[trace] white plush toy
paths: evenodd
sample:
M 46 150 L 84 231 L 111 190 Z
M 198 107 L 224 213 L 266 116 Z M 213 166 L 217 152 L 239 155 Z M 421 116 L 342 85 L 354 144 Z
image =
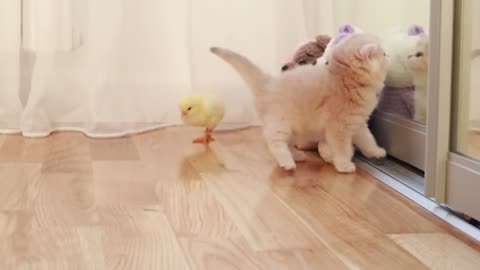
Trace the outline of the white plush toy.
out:
M 412 72 L 415 86 L 415 112 L 414 119 L 422 124 L 426 124 L 427 100 L 427 86 L 428 64 L 428 47 L 429 41 L 427 36 L 422 36 L 417 42 L 413 52 L 411 52 L 408 57 L 408 66 Z
M 356 26 L 351 24 L 344 24 L 339 27 L 338 32 L 330 41 L 327 45 L 323 55 L 317 59 L 317 63 L 322 64 L 326 64 L 328 61 L 328 57 L 333 47 L 349 36 L 354 33 L 361 33 L 364 31 L 362 30 Z
M 384 48 L 390 60 L 390 64 L 386 79 L 384 88 L 380 96 L 379 103 L 377 109 L 386 112 L 402 116 L 408 119 L 413 119 L 415 115 L 415 91 L 414 74 L 409 66 L 409 60 L 413 52 L 417 50 L 418 43 L 425 35 L 422 27 L 414 25 L 407 31 L 393 35 L 384 40 Z

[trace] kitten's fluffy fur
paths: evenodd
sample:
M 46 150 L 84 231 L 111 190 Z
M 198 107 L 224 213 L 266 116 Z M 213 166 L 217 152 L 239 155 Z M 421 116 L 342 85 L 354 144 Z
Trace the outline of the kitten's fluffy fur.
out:
M 304 158 L 303 153 L 292 146 L 298 138 L 312 138 L 320 142 L 318 146 L 319 152 L 326 161 L 333 163 L 337 171 L 346 173 L 355 171 L 355 165 L 351 161 L 353 154 L 352 141 L 366 156 L 378 158 L 386 156 L 386 151 L 377 145 L 367 126 L 369 116 L 376 106 L 378 90 L 382 88 L 386 73 L 388 61 L 378 39 L 372 35 L 360 33 L 352 35 L 332 49 L 328 65 L 303 66 L 275 77 L 266 74 L 246 58 L 232 51 L 221 48 L 211 48 L 212 52 L 231 64 L 246 82 L 254 95 L 257 112 L 264 124 L 263 131 L 268 147 L 280 166 L 287 170 L 296 169 L 295 160 L 299 161 Z
M 425 124 L 426 122 L 427 100 L 427 85 L 428 63 L 428 38 L 424 37 L 418 40 L 417 45 L 408 57 L 408 67 L 412 70 L 415 87 L 415 114 L 414 119 L 419 122 Z

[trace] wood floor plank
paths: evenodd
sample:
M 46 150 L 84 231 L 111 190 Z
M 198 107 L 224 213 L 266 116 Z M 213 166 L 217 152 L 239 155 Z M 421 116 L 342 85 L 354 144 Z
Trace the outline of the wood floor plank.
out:
M 480 263 L 480 259 L 478 251 L 475 250 L 450 235 L 437 233 L 430 234 L 413 233 L 415 234 L 401 234 L 389 235 L 394 241 L 420 260 L 432 270 L 444 270 L 448 269 L 463 270 L 474 270 L 479 269 Z
M 232 220 L 227 214 L 224 208 L 214 197 L 212 193 L 208 189 L 207 185 L 199 180 L 198 182 L 173 184 L 169 189 L 163 189 L 163 195 L 165 202 L 164 207 L 164 211 L 174 230 L 178 236 L 184 236 L 197 237 L 203 239 L 230 238 L 239 236 L 240 234 L 237 227 Z
M 122 138 L 104 139 L 94 139 L 90 140 L 91 152 L 93 160 L 104 160 L 108 161 L 115 160 L 139 160 L 139 154 L 135 145 L 131 137 L 120 137 Z
M 156 190 L 158 198 L 161 203 L 163 210 L 173 229 L 178 236 L 198 237 L 204 239 L 237 237 L 239 233 L 237 228 L 225 211 L 224 207 L 216 200 L 206 184 L 190 162 L 203 158 L 204 147 L 192 144 L 191 140 L 199 129 L 187 129 L 167 129 L 159 133 L 147 134 L 136 137 L 135 143 L 141 151 L 142 161 L 148 167 L 144 170 L 152 175 L 156 175 L 158 179 Z M 164 158 L 168 152 L 168 159 Z M 176 141 L 185 143 L 174 143 Z
M 159 209 L 146 209 L 121 207 L 107 208 L 103 207 L 100 209 L 101 223 L 104 240 L 104 249 L 106 265 L 106 269 L 155 269 L 176 270 L 189 269 L 184 256 L 173 231 L 170 227 L 166 219 Z
M 48 149 L 48 153 L 46 158 L 43 162 L 42 169 L 42 173 L 46 174 L 53 173 L 73 173 L 92 174 L 92 163 L 89 139 L 80 133 L 69 132 L 67 133 L 55 133 L 49 136 L 46 142 Z
M 93 174 L 95 190 L 95 196 L 97 204 L 102 205 L 129 205 L 133 206 L 159 204 L 156 193 L 156 184 L 161 176 L 148 173 L 147 165 L 139 161 L 95 161 L 93 164 Z
M 0 162 L 23 162 L 24 152 L 25 139 L 22 136 L 18 135 L 11 135 L 4 138 L 3 142 L 0 146 Z
M 276 195 L 310 226 L 324 245 L 332 249 L 337 256 L 341 258 L 344 263 L 351 267 L 356 267 L 372 269 L 379 266 L 371 263 L 378 260 L 395 269 L 401 269 L 407 266 L 416 267 L 420 269 L 425 267 L 421 262 L 404 251 L 393 242 L 380 230 L 371 225 L 365 217 L 358 215 L 352 205 L 346 205 L 317 185 L 307 185 L 313 181 L 322 181 L 326 176 L 342 182 L 342 177 L 356 177 L 342 175 L 334 173 L 330 166 L 322 166 L 323 162 L 300 164 L 296 174 L 286 173 L 278 169 L 269 155 L 268 150 L 260 140 L 251 140 L 248 149 L 256 149 L 256 153 L 259 158 L 255 163 L 243 162 L 241 163 L 245 170 L 255 170 L 257 176 L 262 176 L 268 178 L 262 180 L 274 191 Z M 239 151 L 234 153 L 243 160 L 244 152 Z M 360 244 L 364 247 L 361 250 L 354 247 Z M 328 172 L 329 176 L 321 175 L 321 172 Z M 348 193 L 343 196 L 352 196 Z
M 9 212 L 0 212 L 0 269 L 99 269 L 103 269 L 103 249 L 101 243 L 101 238 L 98 229 L 93 227 L 52 227 L 36 230 L 32 227 L 33 214 L 26 211 L 11 211 Z
M 28 188 L 30 184 L 40 177 L 40 171 L 41 165 L 32 163 L 28 164 L 20 163 L 0 163 L 0 210 L 23 210 L 27 208 L 28 196 Z
M 34 215 L 34 228 L 38 229 L 45 228 L 52 226 L 57 226 L 61 227 L 66 226 L 94 225 L 98 223 L 98 217 L 95 208 L 95 198 L 93 180 L 91 174 L 61 173 L 50 173 L 48 174 L 43 174 L 28 187 L 28 209 L 33 211 Z
M 403 201 L 396 197 L 395 192 L 390 190 L 377 181 L 372 179 L 364 173 L 360 171 L 355 174 L 344 174 L 340 175 L 330 166 L 326 166 L 321 169 L 311 166 L 303 166 L 301 175 L 293 177 L 293 181 L 298 182 L 303 180 L 306 184 L 307 179 L 311 179 L 310 185 L 319 187 L 321 188 L 356 214 L 363 217 L 371 225 L 380 231 L 386 233 L 430 232 L 443 232 L 441 228 L 414 211 Z M 404 220 L 414 220 L 417 222 L 411 223 L 405 223 Z M 387 212 L 385 205 L 390 206 Z M 392 210 L 396 215 L 390 214 Z
M 203 157 L 192 161 L 193 166 L 197 169 L 217 198 L 225 208 L 227 212 L 254 250 L 259 251 L 299 248 L 314 248 L 318 243 L 312 234 L 288 208 L 284 206 L 281 202 L 269 188 L 265 179 L 246 170 L 241 165 L 242 161 L 229 154 L 225 148 L 216 145 L 204 153 Z
M 383 233 L 370 224 L 364 217 L 360 216 L 319 187 L 307 188 L 294 188 L 287 186 L 273 185 L 275 192 L 293 209 L 297 212 L 300 217 L 308 223 L 325 245 L 333 250 L 336 255 L 342 258 L 343 262 L 351 267 L 363 269 L 383 269 L 387 266 L 391 269 L 404 269 L 408 268 L 417 269 L 425 269 L 425 266 L 415 258 L 403 250 L 392 241 Z
M 183 249 L 187 255 L 189 265 L 191 269 L 199 270 L 230 269 L 258 269 L 267 270 L 271 269 L 282 270 L 296 269 L 300 270 L 315 269 L 348 269 L 345 265 L 328 250 L 297 250 L 279 251 L 257 252 L 253 251 L 245 240 L 237 238 L 214 240 L 206 240 L 191 238 L 181 238 L 180 241 Z
M 25 138 L 19 135 L 11 135 L 3 138 L 3 146 L 0 140 L 0 162 L 30 162 L 37 163 L 42 162 L 48 157 L 49 153 L 49 144 L 47 143 L 50 138 Z
M 419 213 L 422 209 L 393 190 L 361 171 L 356 174 L 338 174 L 331 165 L 327 165 L 322 162 L 315 152 L 314 157 L 309 153 L 310 158 L 308 162 L 298 164 L 299 168 L 286 185 L 300 186 L 307 189 L 310 187 L 320 187 L 341 202 L 358 215 L 363 217 L 373 226 L 385 233 L 389 233 L 428 232 L 441 232 L 444 230 Z M 258 140 L 250 140 L 250 144 L 244 147 L 257 149 L 257 155 L 258 159 L 253 166 L 258 166 L 257 173 L 261 170 L 268 172 L 270 170 L 264 168 L 275 166 L 275 163 L 263 142 Z M 243 152 L 236 152 L 237 155 L 243 155 Z M 391 214 L 392 210 L 396 213 L 393 217 Z M 238 136 L 236 134 L 231 134 L 230 137 Z M 417 222 L 408 222 L 413 219 Z M 252 138 L 257 138 L 256 133 Z M 271 177 L 274 182 L 276 177 Z M 388 209 L 384 206 L 389 205 Z

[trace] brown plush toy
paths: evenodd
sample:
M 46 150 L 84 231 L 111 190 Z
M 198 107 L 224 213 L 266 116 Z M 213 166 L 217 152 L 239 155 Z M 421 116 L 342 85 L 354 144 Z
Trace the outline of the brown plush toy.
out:
M 323 55 L 328 43 L 331 41 L 331 37 L 324 35 L 319 35 L 313 40 L 300 44 L 290 57 L 289 56 L 282 67 L 282 71 L 293 69 L 296 65 L 303 65 L 310 64 L 315 65 L 318 58 L 319 58 Z

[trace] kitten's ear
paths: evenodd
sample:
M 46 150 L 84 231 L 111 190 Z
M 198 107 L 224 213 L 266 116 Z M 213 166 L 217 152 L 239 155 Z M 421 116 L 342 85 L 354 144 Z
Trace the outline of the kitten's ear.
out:
M 361 60 L 366 60 L 370 59 L 378 48 L 378 47 L 376 44 L 372 43 L 370 44 L 363 45 L 358 51 L 357 50 L 356 57 Z

